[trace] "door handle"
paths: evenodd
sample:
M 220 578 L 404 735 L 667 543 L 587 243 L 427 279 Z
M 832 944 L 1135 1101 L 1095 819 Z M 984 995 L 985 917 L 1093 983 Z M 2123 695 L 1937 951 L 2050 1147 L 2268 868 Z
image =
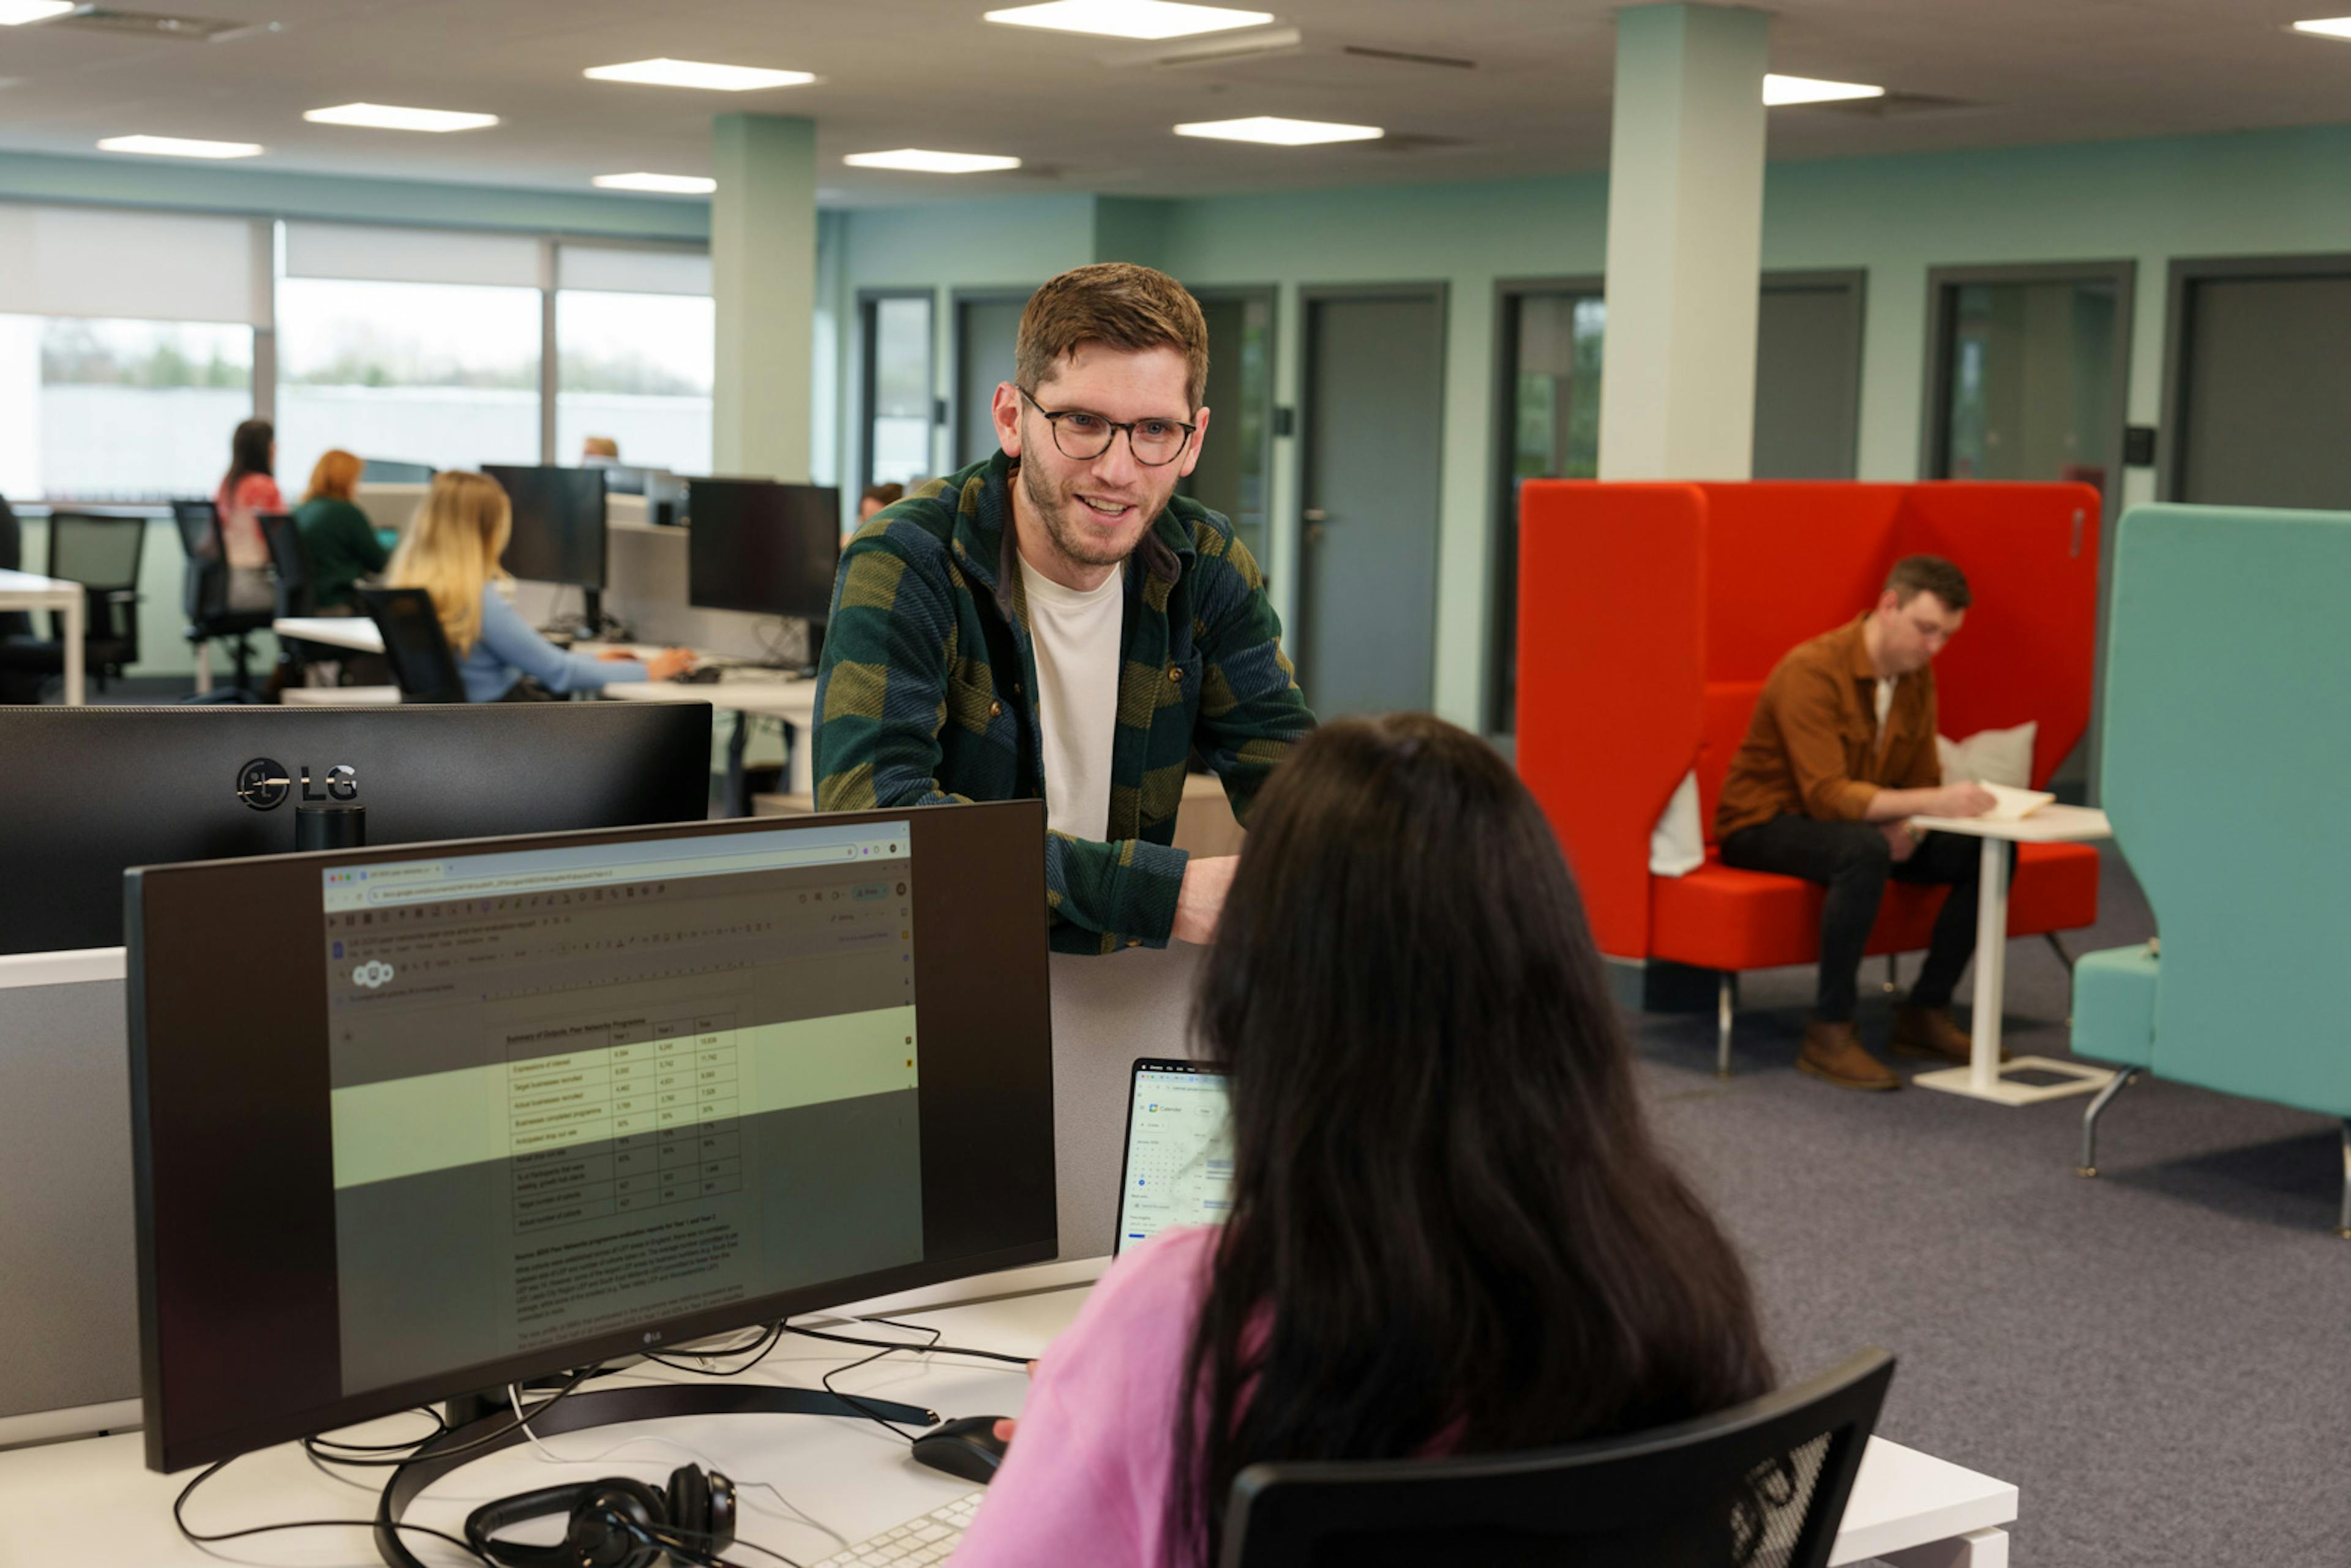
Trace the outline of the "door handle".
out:
M 1304 520 L 1310 523 L 1321 523 L 1328 520 L 1327 512 L 1321 508 L 1306 508 L 1301 515 Z

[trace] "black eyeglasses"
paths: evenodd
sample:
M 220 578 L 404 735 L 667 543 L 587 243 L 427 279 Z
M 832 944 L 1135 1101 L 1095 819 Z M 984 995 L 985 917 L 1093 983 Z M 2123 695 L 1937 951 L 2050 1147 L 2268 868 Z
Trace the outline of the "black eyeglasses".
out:
M 1105 454 L 1120 431 L 1126 432 L 1131 452 L 1138 463 L 1151 466 L 1165 465 L 1179 457 L 1197 426 L 1188 423 L 1167 419 L 1147 419 L 1127 423 L 1114 422 L 1096 413 L 1076 410 L 1051 411 L 1044 409 L 1028 391 L 1016 385 L 1016 389 L 1050 424 L 1055 444 L 1063 455 L 1078 461 L 1091 461 Z

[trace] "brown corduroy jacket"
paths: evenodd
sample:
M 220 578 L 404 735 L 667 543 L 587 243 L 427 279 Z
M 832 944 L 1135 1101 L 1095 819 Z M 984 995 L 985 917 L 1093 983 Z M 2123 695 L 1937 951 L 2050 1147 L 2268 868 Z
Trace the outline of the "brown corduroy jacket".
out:
M 1861 821 L 1878 789 L 1932 788 L 1941 783 L 1937 746 L 1937 701 L 1931 666 L 1906 675 L 1896 681 L 1881 746 L 1876 712 L 1876 674 L 1863 633 L 1866 616 L 1802 643 L 1782 658 L 1764 683 L 1745 738 L 1733 758 L 1715 813 L 1716 839 L 1787 813 L 1830 821 Z

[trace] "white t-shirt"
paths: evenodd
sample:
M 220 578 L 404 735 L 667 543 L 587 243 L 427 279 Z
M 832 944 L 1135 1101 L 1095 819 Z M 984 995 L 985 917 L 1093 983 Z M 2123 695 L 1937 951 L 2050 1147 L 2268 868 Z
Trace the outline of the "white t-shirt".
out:
M 1049 828 L 1075 838 L 1101 841 L 1106 838 L 1122 654 L 1123 608 L 1123 566 L 1092 591 L 1072 591 L 1035 570 L 1023 557 L 1019 559 L 1035 653 Z
M 1882 752 L 1887 742 L 1886 724 L 1896 685 L 1896 679 L 1881 677 L 1876 682 L 1875 703 L 1877 724 L 1877 749 Z

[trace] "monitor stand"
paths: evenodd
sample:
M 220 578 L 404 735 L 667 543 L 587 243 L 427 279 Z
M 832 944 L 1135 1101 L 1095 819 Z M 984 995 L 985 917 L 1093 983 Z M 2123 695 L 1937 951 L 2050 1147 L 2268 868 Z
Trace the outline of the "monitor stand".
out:
M 935 1427 L 942 1417 L 935 1411 L 893 1401 L 859 1396 L 855 1400 L 819 1390 L 768 1385 L 662 1384 L 574 1394 L 551 1404 L 544 1399 L 528 1417 L 533 1435 L 540 1438 L 600 1427 L 677 1416 L 742 1414 L 802 1414 L 866 1419 L 877 1417 L 907 1426 Z M 499 1392 L 486 1392 L 451 1400 L 446 1408 L 452 1428 L 420 1447 L 412 1459 L 394 1469 L 380 1499 L 373 1532 L 380 1557 L 391 1568 L 420 1568 L 421 1563 L 401 1540 L 396 1526 L 414 1500 L 431 1486 L 469 1461 L 528 1441 Z
M 605 625 L 601 590 L 596 588 L 582 588 L 583 603 L 580 633 L 582 640 L 597 640 L 601 636 Z

